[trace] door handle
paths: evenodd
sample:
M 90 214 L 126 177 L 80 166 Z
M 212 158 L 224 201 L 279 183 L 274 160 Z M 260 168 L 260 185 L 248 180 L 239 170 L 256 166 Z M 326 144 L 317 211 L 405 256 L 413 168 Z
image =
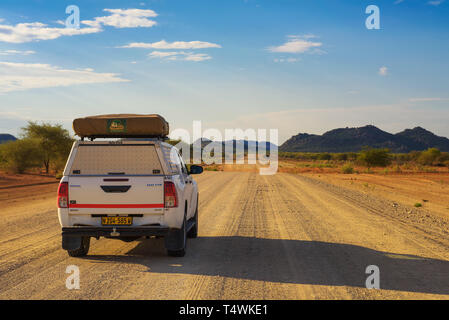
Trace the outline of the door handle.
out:
M 131 187 L 131 186 L 127 185 L 129 186 L 100 186 L 103 191 L 107 193 L 124 193 L 128 191 Z

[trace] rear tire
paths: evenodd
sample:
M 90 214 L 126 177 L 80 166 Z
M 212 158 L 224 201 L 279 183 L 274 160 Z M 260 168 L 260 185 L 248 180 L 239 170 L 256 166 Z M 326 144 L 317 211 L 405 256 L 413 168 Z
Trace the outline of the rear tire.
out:
M 191 228 L 187 234 L 187 237 L 190 238 L 197 238 L 198 236 L 198 203 L 197 205 L 194 217 L 194 224 Z
M 88 253 L 90 246 L 90 237 L 88 236 L 83 236 L 81 240 L 81 246 L 79 249 L 73 250 L 67 250 L 69 256 L 74 257 L 79 257 L 86 256 Z
M 186 225 L 186 218 L 184 215 L 184 219 L 182 227 L 178 232 L 181 234 L 176 235 L 183 239 L 183 246 L 182 248 L 177 250 L 173 250 L 167 249 L 167 253 L 169 256 L 176 257 L 182 257 L 185 255 L 186 251 L 187 236 Z
M 172 257 L 184 257 L 186 252 L 185 249 L 180 249 L 182 250 L 167 250 L 168 255 Z

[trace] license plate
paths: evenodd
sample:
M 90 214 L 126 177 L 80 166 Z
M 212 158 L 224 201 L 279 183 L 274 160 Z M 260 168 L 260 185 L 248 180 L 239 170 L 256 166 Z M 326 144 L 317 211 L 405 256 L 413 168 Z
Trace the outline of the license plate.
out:
M 118 216 L 120 217 L 102 217 L 101 219 L 102 225 L 132 225 L 132 222 L 133 218 L 131 217 L 122 217 Z

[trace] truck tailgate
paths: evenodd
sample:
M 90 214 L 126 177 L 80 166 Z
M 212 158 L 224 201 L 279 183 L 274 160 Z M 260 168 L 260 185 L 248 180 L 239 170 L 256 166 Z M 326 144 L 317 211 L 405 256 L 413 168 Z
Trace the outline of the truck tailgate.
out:
M 70 213 L 83 214 L 162 214 L 164 206 L 164 176 L 125 176 L 115 177 L 111 176 L 107 177 L 103 176 L 69 176 L 69 203 Z

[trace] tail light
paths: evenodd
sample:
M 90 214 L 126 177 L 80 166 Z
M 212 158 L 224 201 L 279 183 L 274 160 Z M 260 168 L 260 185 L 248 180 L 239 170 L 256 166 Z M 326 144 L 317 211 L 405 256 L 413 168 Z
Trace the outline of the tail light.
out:
M 61 208 L 67 208 L 68 206 L 68 182 L 61 182 L 58 189 L 58 207 Z
M 165 181 L 164 184 L 164 204 L 165 208 L 171 208 L 176 207 L 178 206 L 178 202 L 176 188 L 173 182 L 169 181 Z

